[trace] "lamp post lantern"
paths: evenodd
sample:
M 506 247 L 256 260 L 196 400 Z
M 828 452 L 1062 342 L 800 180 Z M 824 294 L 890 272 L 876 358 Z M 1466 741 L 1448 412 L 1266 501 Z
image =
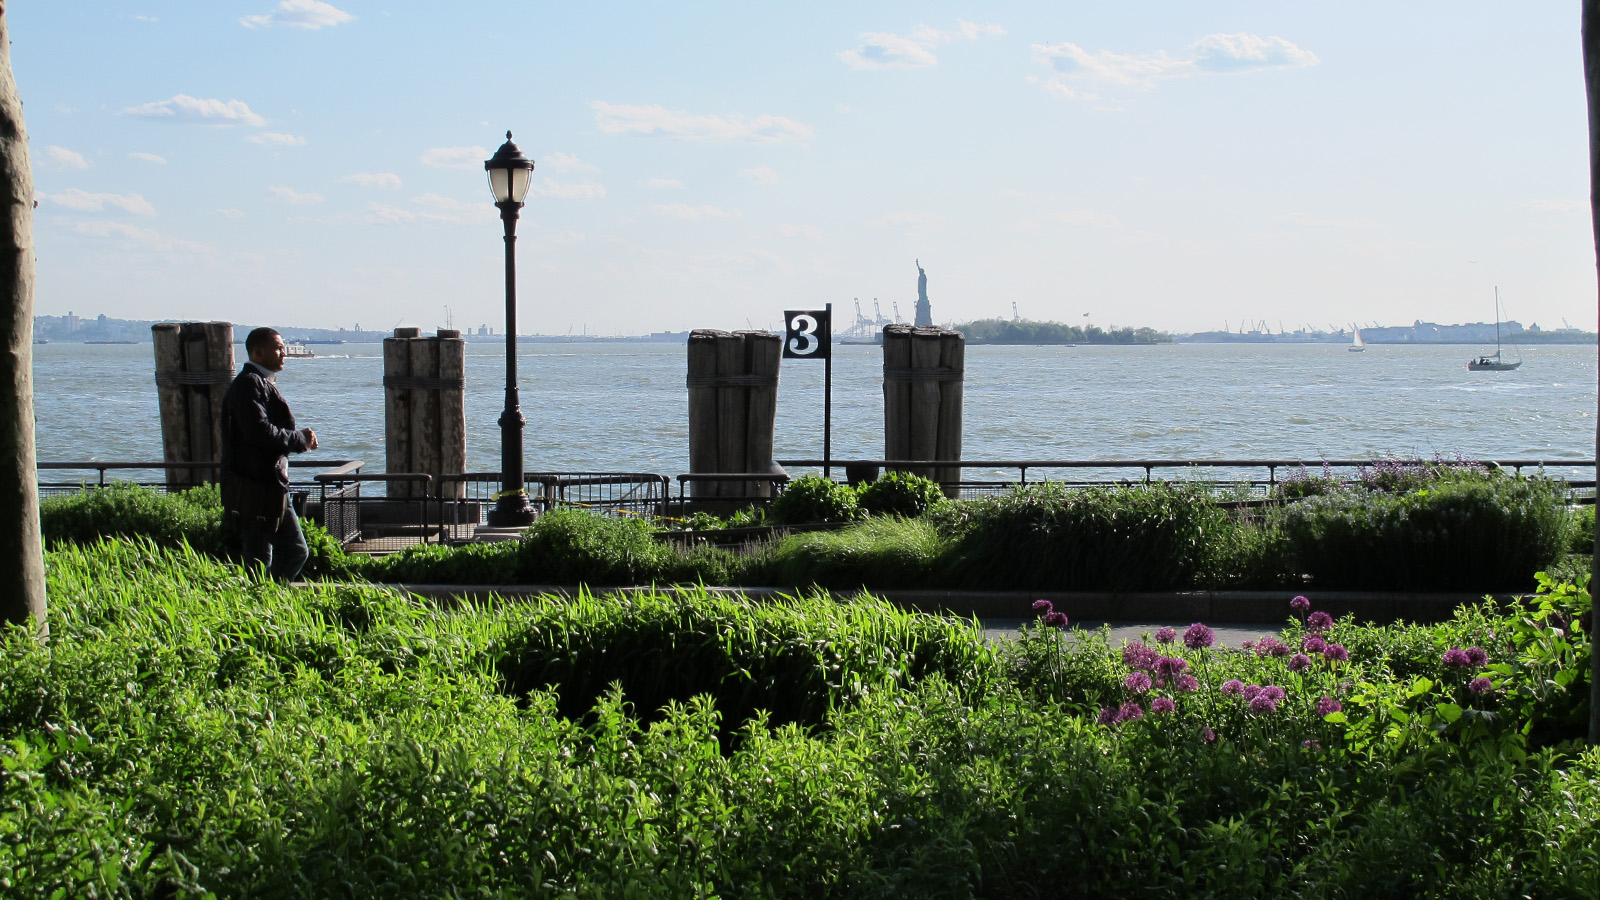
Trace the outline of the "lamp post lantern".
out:
M 526 157 L 511 140 L 512 134 L 508 131 L 506 141 L 484 165 L 495 204 L 500 211 L 504 227 L 506 322 L 506 374 L 505 407 L 498 422 L 501 428 L 501 463 L 502 485 L 495 508 L 488 513 L 487 521 L 491 527 L 515 527 L 532 524 L 534 511 L 524 487 L 523 432 L 526 421 L 520 408 L 517 380 L 516 344 L 516 323 L 515 230 L 519 212 L 531 184 L 534 161 Z

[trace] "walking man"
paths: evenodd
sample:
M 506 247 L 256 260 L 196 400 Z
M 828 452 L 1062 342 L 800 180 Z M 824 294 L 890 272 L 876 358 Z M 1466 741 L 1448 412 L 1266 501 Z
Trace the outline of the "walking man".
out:
M 263 567 L 279 581 L 290 581 L 298 575 L 310 553 L 289 495 L 288 454 L 318 449 L 318 440 L 311 428 L 298 429 L 287 402 L 274 383 L 276 374 L 284 368 L 287 349 L 279 332 L 265 327 L 252 330 L 245 343 L 248 360 L 225 394 L 221 422 L 222 448 L 222 493 L 225 516 L 240 532 L 246 567 Z

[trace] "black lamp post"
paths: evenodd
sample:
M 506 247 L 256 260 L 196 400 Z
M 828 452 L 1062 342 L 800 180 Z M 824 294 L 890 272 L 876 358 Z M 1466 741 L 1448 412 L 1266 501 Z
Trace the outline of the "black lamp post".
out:
M 502 453 L 502 487 L 496 506 L 488 513 L 487 522 L 491 527 L 515 527 L 532 524 L 534 511 L 524 487 L 523 432 L 526 421 L 520 409 L 517 381 L 516 346 L 516 327 L 515 228 L 519 213 L 531 183 L 534 161 L 525 157 L 512 141 L 508 130 L 506 141 L 484 165 L 496 206 L 500 209 L 504 226 L 506 317 L 506 377 L 505 406 L 500 418 Z

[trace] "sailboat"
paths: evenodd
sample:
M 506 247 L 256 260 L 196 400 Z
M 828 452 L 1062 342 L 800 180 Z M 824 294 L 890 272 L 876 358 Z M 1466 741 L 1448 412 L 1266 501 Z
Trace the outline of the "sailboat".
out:
M 1521 360 L 1510 362 L 1503 361 L 1500 336 L 1501 308 L 1498 293 L 1498 286 L 1495 291 L 1496 333 L 1496 352 L 1491 355 L 1482 355 L 1467 362 L 1466 367 L 1468 371 L 1509 371 L 1517 369 L 1521 364 Z
M 1366 347 L 1358 327 L 1352 324 L 1353 336 L 1353 344 L 1346 349 L 1350 352 L 1364 352 Z

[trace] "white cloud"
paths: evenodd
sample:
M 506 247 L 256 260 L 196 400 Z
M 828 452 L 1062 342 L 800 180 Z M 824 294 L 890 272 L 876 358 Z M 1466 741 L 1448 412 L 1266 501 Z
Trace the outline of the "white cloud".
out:
M 597 100 L 589 104 L 595 111 L 596 123 L 603 132 L 610 134 L 663 134 L 688 140 L 733 141 L 768 143 L 808 139 L 814 135 L 809 127 L 786 117 L 763 115 L 747 120 L 742 116 L 695 115 L 679 111 L 671 111 L 661 106 L 616 105 Z
M 593 182 L 565 183 L 546 178 L 541 185 L 537 183 L 531 186 L 530 192 L 532 196 L 562 199 L 574 199 L 581 200 L 602 199 L 607 195 L 604 186 Z
M 244 124 L 259 126 L 266 124 L 266 120 L 250 110 L 244 102 L 237 100 L 224 101 L 215 99 L 198 98 L 180 93 L 166 100 L 152 102 L 124 109 L 123 113 L 146 118 L 168 118 L 179 121 L 201 122 L 211 124 Z
M 1014 198 L 1023 199 L 1027 199 L 1032 198 L 1030 194 L 1021 190 L 1012 188 L 1001 189 L 1002 195 Z
M 368 203 L 368 213 L 363 220 L 370 224 L 403 224 L 412 222 L 417 219 L 417 214 L 411 211 L 400 208 L 379 203 Z
M 432 148 L 424 151 L 420 159 L 423 164 L 432 167 L 454 169 L 482 169 L 483 164 L 491 155 L 489 151 L 480 146 L 462 147 L 463 146 L 452 147 Z
M 537 163 L 542 168 L 559 173 L 578 172 L 589 172 L 598 171 L 598 167 L 582 160 L 576 155 L 558 152 L 554 152 L 544 156 Z
M 227 218 L 237 219 L 245 217 L 245 213 L 239 209 L 233 208 L 218 208 L 215 212 Z
M 1316 55 L 1281 37 L 1263 37 L 1247 33 L 1207 35 L 1190 46 L 1188 56 L 1174 57 L 1163 51 L 1141 55 L 1117 53 L 1109 51 L 1090 52 L 1072 42 L 1032 45 L 1033 56 L 1055 74 L 1043 84 L 1046 90 L 1068 99 L 1098 100 L 1097 89 L 1104 85 L 1147 90 L 1164 80 L 1207 74 L 1229 74 L 1271 68 L 1297 68 L 1317 65 L 1320 61 Z
M 90 193 L 79 189 L 73 188 L 57 194 L 40 194 L 39 199 L 45 200 L 55 205 L 74 210 L 96 212 L 104 210 L 107 206 L 118 208 L 131 214 L 146 216 L 155 216 L 156 212 L 153 206 L 141 196 L 137 194 Z
M 74 232 L 94 237 L 107 238 L 119 238 L 146 248 L 164 252 L 179 250 L 191 252 L 205 252 L 210 248 L 195 242 L 177 239 L 149 229 L 140 228 L 122 223 L 110 221 L 90 221 L 75 223 Z
M 1382 227 L 1381 223 L 1373 219 L 1361 217 L 1346 219 L 1327 219 L 1314 216 L 1308 213 L 1297 212 L 1276 217 L 1275 221 L 1306 227 L 1350 229 L 1369 229 Z
M 777 184 L 781 179 L 776 171 L 766 166 L 758 166 L 741 170 L 741 175 L 758 184 Z
M 263 132 L 251 136 L 246 139 L 253 143 L 266 145 L 289 146 L 302 146 L 306 144 L 306 138 L 285 133 Z
M 412 198 L 413 203 L 433 211 L 420 213 L 419 217 L 425 220 L 451 224 L 468 224 L 479 223 L 498 218 L 500 212 L 486 199 L 479 202 L 468 202 L 431 193 Z
M 288 27 L 313 30 L 334 26 L 354 20 L 354 16 L 320 0 L 282 0 L 277 9 L 267 14 L 246 16 L 239 21 L 247 28 L 266 27 Z
M 142 152 L 135 152 L 127 154 L 129 158 L 155 164 L 167 164 L 166 158 L 155 154 Z
M 657 178 L 644 179 L 639 182 L 640 186 L 656 189 L 678 189 L 683 187 L 683 182 L 677 179 Z
M 910 69 L 931 67 L 938 64 L 938 57 L 933 51 L 934 47 L 962 40 L 974 40 L 986 37 L 997 37 L 1006 34 L 1005 29 L 997 24 L 977 24 L 958 20 L 957 28 L 947 30 L 936 29 L 926 25 L 917 25 L 908 36 L 877 32 L 861 34 L 862 47 L 837 53 L 839 58 L 853 69 Z
M 779 235 L 786 238 L 804 237 L 810 239 L 820 239 L 822 235 L 821 231 L 813 225 L 779 224 L 776 230 Z
M 1127 226 L 1117 217 L 1092 210 L 1081 209 L 1079 210 L 1067 210 L 1049 214 L 1047 218 L 1055 222 L 1074 226 L 1107 229 L 1122 229 Z
M 343 183 L 353 183 L 363 187 L 394 190 L 401 187 L 401 178 L 395 173 L 354 173 L 338 179 Z
M 88 163 L 81 154 L 63 147 L 51 145 L 45 148 L 47 167 L 66 170 L 81 170 L 89 167 Z
M 1569 200 L 1529 200 L 1519 204 L 1525 208 L 1542 212 L 1569 212 L 1589 208 L 1589 203 L 1583 201 Z
M 323 202 L 324 198 L 319 194 L 308 192 L 300 192 L 285 186 L 275 186 L 269 188 L 269 193 L 276 198 L 295 205 L 313 205 Z
M 709 205 L 704 204 L 697 206 L 683 203 L 675 204 L 651 205 L 650 210 L 660 216 L 688 221 L 702 221 L 708 219 L 732 217 L 741 217 L 741 213 L 736 210 L 725 210 Z
M 941 228 L 947 223 L 944 216 L 934 213 L 899 212 L 889 214 L 877 220 L 866 223 L 873 226 L 887 226 L 932 229 Z
M 1317 65 L 1320 61 L 1317 56 L 1280 37 L 1262 37 L 1242 32 L 1235 34 L 1211 34 L 1202 39 L 1193 46 L 1195 66 L 1205 71 L 1225 73 L 1267 68 L 1297 68 Z

